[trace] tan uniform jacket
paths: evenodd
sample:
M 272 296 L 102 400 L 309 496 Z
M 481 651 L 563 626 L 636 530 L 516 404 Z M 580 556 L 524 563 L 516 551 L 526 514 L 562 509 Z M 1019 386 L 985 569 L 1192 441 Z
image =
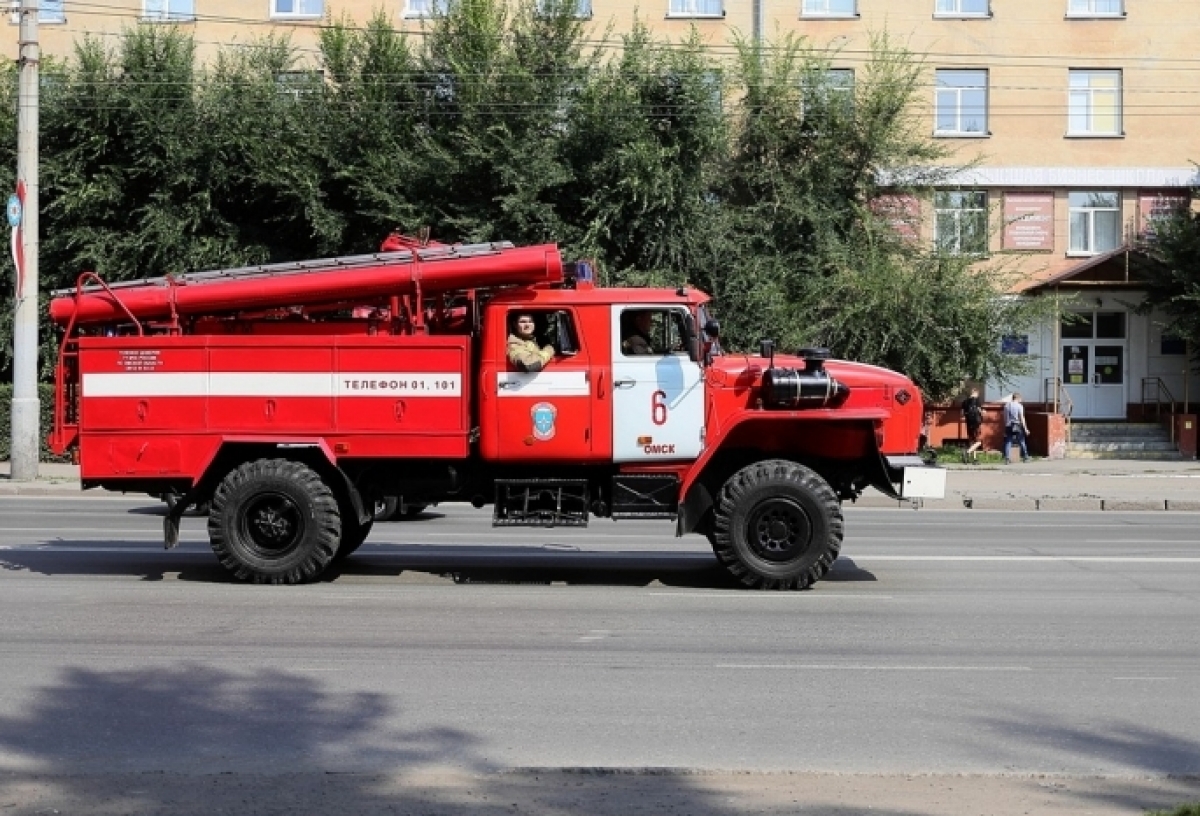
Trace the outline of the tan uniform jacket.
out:
M 539 349 L 535 340 L 523 340 L 517 336 L 509 334 L 507 345 L 507 359 L 521 371 L 538 372 L 553 358 L 555 353 L 553 347 L 548 345 Z

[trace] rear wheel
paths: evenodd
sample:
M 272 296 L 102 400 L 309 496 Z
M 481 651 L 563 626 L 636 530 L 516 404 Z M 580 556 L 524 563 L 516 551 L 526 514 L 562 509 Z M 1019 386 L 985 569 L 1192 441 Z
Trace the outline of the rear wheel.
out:
M 807 467 L 785 460 L 768 460 L 747 467 L 732 476 L 721 489 L 715 512 L 713 533 L 710 540 L 718 560 L 746 586 L 767 589 L 802 589 L 825 576 L 838 556 L 843 536 L 843 517 L 836 494 L 824 479 Z
M 338 549 L 342 531 L 342 523 L 336 499 L 330 489 L 310 467 L 293 461 L 264 459 L 243 464 L 228 474 L 218 487 L 213 497 L 208 525 L 211 546 L 221 563 L 238 578 L 258 583 L 293 584 L 313 580 L 329 565 Z

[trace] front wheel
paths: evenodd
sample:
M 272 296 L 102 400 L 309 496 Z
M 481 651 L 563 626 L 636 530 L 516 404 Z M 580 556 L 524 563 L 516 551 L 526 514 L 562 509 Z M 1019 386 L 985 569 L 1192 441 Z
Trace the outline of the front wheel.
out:
M 238 578 L 258 583 L 293 584 L 313 580 L 328 566 L 338 549 L 343 527 L 337 501 L 330 489 L 313 470 L 301 463 L 277 459 L 264 459 L 242 464 L 223 479 L 213 496 L 208 524 L 211 547 L 223 565 Z
M 843 536 L 843 517 L 837 496 L 827 482 L 811 469 L 787 460 L 768 460 L 748 466 L 732 476 L 721 489 L 715 512 L 712 545 L 718 560 L 746 586 L 767 589 L 803 589 L 826 575 L 839 554 Z

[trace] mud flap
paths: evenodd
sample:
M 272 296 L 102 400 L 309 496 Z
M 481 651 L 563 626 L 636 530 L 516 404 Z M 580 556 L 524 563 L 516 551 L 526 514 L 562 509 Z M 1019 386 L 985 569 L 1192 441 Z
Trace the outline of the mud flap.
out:
M 195 503 L 195 495 L 192 490 L 173 501 L 167 501 L 168 510 L 163 522 L 164 544 L 164 549 L 168 550 L 176 548 L 179 542 L 180 521 L 184 511 Z

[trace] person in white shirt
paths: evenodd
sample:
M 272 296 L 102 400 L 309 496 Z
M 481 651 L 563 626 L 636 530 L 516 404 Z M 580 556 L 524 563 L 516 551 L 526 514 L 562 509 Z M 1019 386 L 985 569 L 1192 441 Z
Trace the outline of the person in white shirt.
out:
M 1012 397 L 1005 405 L 1004 411 L 1005 425 L 1005 439 L 1003 449 L 1003 456 L 1005 464 L 1011 463 L 1010 456 L 1012 445 L 1014 441 L 1018 444 L 1022 462 L 1028 462 L 1030 458 L 1026 440 L 1029 432 L 1026 424 L 1024 408 L 1021 402 L 1021 397 L 1020 393 L 1014 393 Z

